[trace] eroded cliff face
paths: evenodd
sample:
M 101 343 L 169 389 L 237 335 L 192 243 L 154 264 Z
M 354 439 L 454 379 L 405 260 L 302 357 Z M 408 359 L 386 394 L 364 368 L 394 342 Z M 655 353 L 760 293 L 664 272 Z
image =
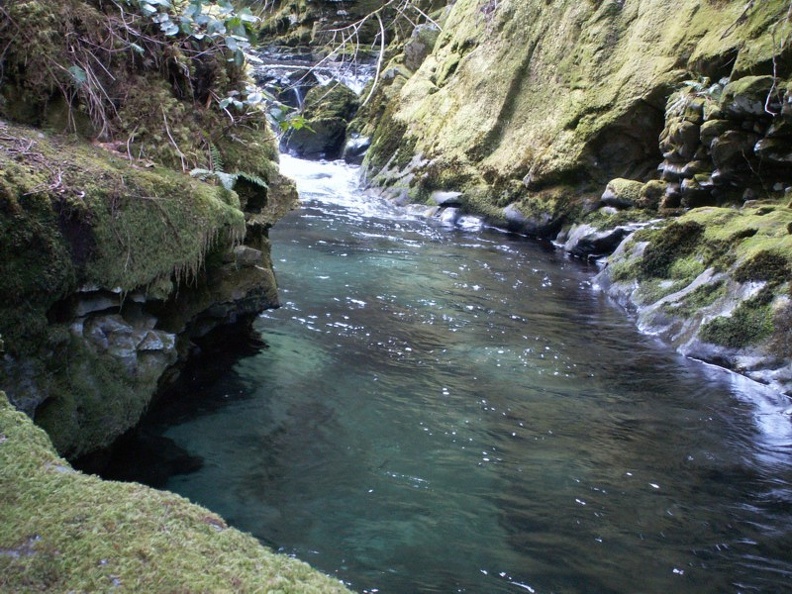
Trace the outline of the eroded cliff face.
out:
M 526 210 L 540 192 L 555 188 L 600 190 L 609 179 L 621 177 L 649 180 L 663 158 L 657 141 L 664 124 L 667 97 L 685 81 L 705 76 L 714 79 L 772 73 L 773 59 L 783 62 L 789 27 L 784 28 L 788 4 L 777 0 L 759 3 L 685 1 L 672 3 L 650 0 L 623 2 L 566 2 L 461 0 L 453 5 L 433 52 L 404 84 L 375 129 L 368 174 L 381 186 L 408 189 L 415 198 L 437 189 L 467 189 L 471 195 L 484 194 L 488 205 L 514 204 Z M 400 76 L 395 62 L 389 75 Z
M 368 181 L 395 199 L 432 205 L 462 207 L 511 230 L 553 240 L 577 258 L 602 258 L 616 251 L 600 281 L 618 301 L 638 312 L 642 329 L 662 336 L 685 353 L 738 371 L 792 393 L 789 310 L 792 261 L 789 190 L 792 185 L 792 94 L 789 89 L 792 63 L 790 5 L 785 1 L 748 2 L 691 0 L 669 3 L 657 0 L 558 2 L 503 0 L 460 0 L 451 6 L 432 53 L 417 66 L 409 63 L 406 52 L 392 60 L 383 73 L 381 90 L 363 113 L 358 127 L 372 142 L 364 164 Z
M 42 134 L 33 129 L 0 121 L 0 227 L 3 231 L 0 329 L 6 350 L 0 365 L 0 381 L 13 402 L 46 429 L 61 452 L 72 457 L 106 445 L 135 424 L 158 388 L 191 353 L 195 342 L 221 325 L 248 319 L 278 304 L 266 230 L 295 204 L 296 194 L 290 183 L 271 174 L 268 189 L 230 191 L 161 167 L 152 167 L 102 147 Z

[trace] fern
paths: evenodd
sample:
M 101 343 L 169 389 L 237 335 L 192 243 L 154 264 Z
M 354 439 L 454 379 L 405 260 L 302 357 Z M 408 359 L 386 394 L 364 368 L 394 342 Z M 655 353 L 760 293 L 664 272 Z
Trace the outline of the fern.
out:
M 229 173 L 221 171 L 201 168 L 196 168 L 190 171 L 190 175 L 202 181 L 207 181 L 212 178 L 216 179 L 225 190 L 233 190 L 237 180 L 241 178 L 248 182 L 265 190 L 269 188 L 268 184 L 261 178 L 255 175 L 243 172 L 233 173 Z

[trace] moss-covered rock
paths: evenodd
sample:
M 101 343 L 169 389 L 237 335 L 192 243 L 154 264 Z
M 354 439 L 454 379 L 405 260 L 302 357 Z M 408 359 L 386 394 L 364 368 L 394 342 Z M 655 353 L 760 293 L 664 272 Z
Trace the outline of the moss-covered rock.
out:
M 269 551 L 252 537 L 227 526 L 223 518 L 176 495 L 135 484 L 108 482 L 75 471 L 55 452 L 46 434 L 8 404 L 5 394 L 0 392 L 0 565 L 0 590 L 7 592 L 92 592 L 118 590 L 145 592 L 233 592 L 336 593 L 347 592 L 341 583 L 318 573 L 304 563 Z
M 792 367 L 789 362 L 792 326 L 788 323 L 790 280 L 792 276 L 792 238 L 786 230 L 792 221 L 792 209 L 779 202 L 765 202 L 740 208 L 696 208 L 673 221 L 638 232 L 612 255 L 609 266 L 600 276 L 600 281 L 618 301 L 637 310 L 640 328 L 661 335 L 683 353 L 738 371 L 792 395 Z
M 325 86 L 314 87 L 306 94 L 304 112 L 305 122 L 303 126 L 287 131 L 281 142 L 283 148 L 299 157 L 311 159 L 334 159 L 340 156 L 343 148 L 349 122 L 354 118 L 360 103 L 358 96 L 352 90 L 340 83 L 335 82 Z
M 75 456 L 106 445 L 135 423 L 145 409 L 166 370 L 185 354 L 189 337 L 223 321 L 222 311 L 228 319 L 252 315 L 278 302 L 265 231 L 294 204 L 294 195 L 276 174 L 269 178 L 271 187 L 253 187 L 245 197 L 245 212 L 237 193 L 165 168 L 157 168 L 105 147 L 63 137 L 43 135 L 33 129 L 0 121 L 0 275 L 0 332 L 6 341 L 5 357 L 0 364 L 0 381 L 14 402 L 49 430 L 60 452 Z M 236 259 L 233 248 L 245 240 L 259 261 Z
M 244 98 L 248 81 L 244 66 L 230 49 L 211 35 L 189 35 L 184 27 L 166 34 L 159 17 L 180 20 L 186 2 L 162 3 L 157 21 L 142 12 L 140 6 L 84 0 L 47 3 L 36 0 L 13 0 L 0 7 L 1 70 L 0 116 L 38 127 L 33 129 L 0 120 L 0 244 L 0 332 L 6 339 L 6 353 L 0 364 L 0 383 L 14 403 L 47 428 L 60 452 L 73 457 L 104 446 L 135 423 L 162 381 L 190 351 L 190 340 L 232 319 L 246 319 L 278 303 L 266 231 L 297 202 L 293 186 L 278 174 L 276 141 L 262 109 L 239 102 L 226 108 L 224 99 Z
M 387 107 L 380 111 L 377 137 L 389 140 L 373 143 L 366 161 L 369 179 L 388 187 L 397 179 L 407 180 L 410 195 L 422 196 L 421 188 L 435 179 L 425 171 L 430 164 L 435 171 L 450 167 L 468 172 L 461 186 L 441 189 L 462 191 L 489 186 L 488 206 L 500 203 L 499 187 L 510 181 L 523 182 L 530 193 L 559 186 L 576 187 L 579 194 L 601 193 L 606 181 L 617 178 L 649 182 L 663 158 L 658 138 L 664 128 L 669 96 L 686 80 L 705 75 L 715 80 L 726 75 L 759 77 L 771 73 L 774 58 L 785 42 L 765 43 L 769 38 L 787 35 L 781 24 L 789 7 L 781 0 L 759 3 L 682 1 L 671 4 L 655 0 L 626 3 L 554 2 L 505 0 L 486 4 L 486 11 L 478 0 L 459 0 L 453 6 L 433 52 L 395 96 L 391 89 Z M 681 150 L 679 172 L 688 161 L 699 159 L 696 149 L 704 114 L 714 115 L 706 88 L 690 87 L 679 110 L 679 120 L 668 130 L 668 140 Z M 663 207 L 676 208 L 684 197 L 690 206 L 712 200 L 710 181 L 691 177 L 682 196 L 677 192 Z M 726 97 L 745 96 L 741 86 L 728 92 Z M 766 88 L 765 77 L 749 88 Z

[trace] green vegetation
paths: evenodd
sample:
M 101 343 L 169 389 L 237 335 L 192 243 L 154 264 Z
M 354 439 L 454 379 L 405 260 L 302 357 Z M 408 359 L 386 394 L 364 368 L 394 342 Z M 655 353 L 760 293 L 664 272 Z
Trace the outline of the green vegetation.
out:
M 693 317 L 700 312 L 700 310 L 713 304 L 720 299 L 727 295 L 725 282 L 720 280 L 711 283 L 707 283 L 700 286 L 686 296 L 683 301 L 665 305 L 664 309 L 666 313 L 687 318 Z
M 725 273 L 730 280 L 725 281 L 723 275 L 718 275 L 676 300 L 663 305 L 664 313 L 692 319 L 704 309 L 722 303 L 729 313 L 712 319 L 702 326 L 700 336 L 702 340 L 729 348 L 738 349 L 768 343 L 782 346 L 772 348 L 787 349 L 790 334 L 787 309 L 778 305 L 788 299 L 792 274 L 792 237 L 787 230 L 792 218 L 792 209 L 778 202 L 768 201 L 742 209 L 709 207 L 694 209 L 658 228 L 646 229 L 636 233 L 625 255 L 609 266 L 612 281 L 619 283 L 639 282 L 634 297 L 641 306 L 651 304 L 688 286 L 708 269 Z M 740 292 L 739 284 L 758 283 L 759 290 L 735 305 L 730 295 Z M 646 249 L 640 254 L 633 248 L 640 242 L 648 242 Z
M 9 405 L 4 394 L 0 391 L 0 590 L 7 592 L 99 592 L 117 590 L 141 592 L 274 592 L 297 594 L 339 593 L 348 591 L 337 581 L 319 574 L 304 563 L 268 551 L 252 537 L 227 526 L 220 517 L 176 495 L 133 484 L 108 482 L 73 471 L 67 462 L 57 456 L 45 433 Z
M 239 242 L 245 235 L 245 220 L 242 211 L 229 204 L 224 189 L 197 181 L 169 169 L 136 167 L 121 156 L 102 149 L 57 138 L 39 137 L 33 141 L 30 129 L 9 124 L 0 127 L 0 201 L 0 226 L 5 240 L 0 244 L 4 282 L 0 288 L 0 326 L 16 353 L 31 352 L 42 343 L 49 307 L 81 285 L 90 284 L 127 291 L 149 287 L 161 298 L 169 296 L 169 283 L 194 279 L 211 247 Z
M 710 321 L 702 327 L 700 337 L 705 341 L 733 348 L 739 348 L 748 346 L 770 337 L 774 330 L 772 305 L 767 298 L 772 298 L 772 294 L 761 293 L 756 297 L 742 302 L 731 315 L 718 317 Z

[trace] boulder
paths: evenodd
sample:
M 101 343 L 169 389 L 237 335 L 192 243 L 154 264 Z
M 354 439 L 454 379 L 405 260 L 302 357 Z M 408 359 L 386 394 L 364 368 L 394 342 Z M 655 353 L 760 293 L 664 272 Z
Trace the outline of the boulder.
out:
M 620 226 L 609 229 L 598 229 L 588 223 L 574 226 L 564 246 L 565 251 L 575 257 L 582 258 L 595 258 L 610 255 L 631 231 L 628 227 Z
M 416 26 L 410 38 L 406 43 L 404 47 L 404 65 L 410 70 L 415 71 L 420 67 L 432 50 L 436 42 L 440 35 L 440 30 L 435 24 L 429 23 Z
M 281 147 L 286 151 L 299 157 L 310 159 L 334 159 L 341 156 L 344 145 L 348 123 L 352 120 L 359 106 L 358 96 L 349 88 L 337 82 L 326 86 L 318 86 L 311 89 L 305 97 L 304 125 L 288 131 L 281 140 Z
M 773 76 L 765 75 L 763 76 L 747 76 L 728 83 L 723 90 L 720 103 L 721 109 L 729 118 L 743 118 L 751 116 L 765 115 L 765 105 L 769 94 L 774 84 Z
M 342 153 L 342 158 L 348 163 L 358 165 L 362 163 L 366 152 L 371 145 L 371 138 L 367 136 L 361 136 L 355 132 L 346 141 Z
M 668 186 L 667 182 L 660 180 L 650 180 L 641 187 L 640 194 L 634 205 L 638 208 L 650 210 L 657 210 L 666 192 Z
M 640 199 L 641 191 L 643 187 L 643 183 L 638 181 L 621 178 L 617 178 L 610 181 L 601 197 L 601 203 L 607 206 L 611 206 L 622 209 L 632 208 Z
M 754 146 L 760 138 L 755 133 L 735 130 L 729 130 L 715 139 L 711 145 L 712 159 L 715 166 L 722 171 L 730 169 L 742 169 L 746 168 L 754 153 Z

